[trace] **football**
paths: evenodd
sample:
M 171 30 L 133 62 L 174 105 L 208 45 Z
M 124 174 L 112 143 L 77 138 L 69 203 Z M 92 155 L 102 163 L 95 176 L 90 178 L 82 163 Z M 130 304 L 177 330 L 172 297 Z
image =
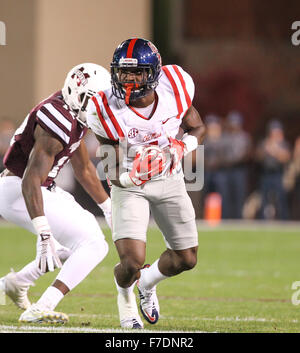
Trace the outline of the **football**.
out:
M 148 146 L 144 147 L 141 153 L 141 159 L 143 160 L 147 158 L 149 160 L 153 161 L 156 159 L 163 159 L 164 152 L 163 151 L 160 147 L 153 145 Z
M 166 163 L 166 158 L 165 154 L 161 148 L 157 146 L 153 145 L 151 145 L 143 148 L 141 152 L 140 161 L 140 168 L 139 172 L 145 174 L 146 174 L 153 179 L 153 177 L 158 176 L 162 173 L 165 167 Z

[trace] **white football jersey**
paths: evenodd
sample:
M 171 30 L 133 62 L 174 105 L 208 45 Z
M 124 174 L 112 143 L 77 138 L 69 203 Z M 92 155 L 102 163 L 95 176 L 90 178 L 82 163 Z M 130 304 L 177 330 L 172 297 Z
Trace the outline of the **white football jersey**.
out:
M 136 108 L 126 105 L 125 100 L 119 99 L 113 95 L 111 88 L 102 92 L 102 90 L 89 100 L 87 120 L 88 125 L 96 135 L 131 147 L 131 151 L 124 160 L 123 167 L 130 171 L 135 154 L 139 147 L 153 144 L 163 148 L 169 145 L 168 136 L 175 138 L 179 130 L 183 117 L 192 104 L 195 89 L 192 77 L 180 67 L 176 65 L 168 65 L 162 67 L 158 85 L 155 90 L 156 94 L 156 100 L 153 107 L 153 111 L 150 117 L 143 116 Z

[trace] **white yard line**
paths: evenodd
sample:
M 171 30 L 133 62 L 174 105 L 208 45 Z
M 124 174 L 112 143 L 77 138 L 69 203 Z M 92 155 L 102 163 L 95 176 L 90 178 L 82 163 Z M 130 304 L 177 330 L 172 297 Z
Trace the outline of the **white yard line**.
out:
M 109 329 L 81 328 L 83 327 L 52 327 L 46 326 L 48 327 L 36 326 L 26 326 L 0 325 L 0 333 L 24 332 L 39 332 L 62 333 L 136 333 L 178 333 L 209 333 L 205 331 L 169 331 L 149 330 L 145 329 L 141 330 Z
M 166 330 L 151 330 L 147 329 L 139 330 L 109 329 L 100 329 L 84 327 L 44 326 L 36 326 L 24 325 L 20 326 L 12 325 L 0 325 L 0 333 L 11 333 L 15 332 L 19 333 L 32 332 L 69 333 L 142 333 L 212 333 L 207 331 Z M 271 323 L 280 322 L 280 319 L 255 317 L 217 317 L 213 318 L 203 317 L 175 317 L 167 316 L 169 317 L 162 316 L 161 319 L 172 320 L 176 320 L 177 322 L 184 321 L 197 321 L 201 322 L 205 321 L 216 322 L 258 322 Z M 117 315 L 77 314 L 70 314 L 69 317 L 86 318 L 117 318 Z M 294 323 L 298 324 L 300 320 L 295 319 L 287 321 L 290 323 Z
M 167 316 L 161 315 L 160 318 L 166 320 L 186 321 L 210 321 L 233 322 L 275 322 L 282 321 L 279 319 L 271 318 L 249 317 L 238 317 L 240 316 L 232 317 L 218 317 L 218 316 L 214 318 L 200 317 L 181 317 L 177 316 L 175 317 L 171 316 Z M 119 316 L 115 315 L 91 314 L 70 314 L 69 317 L 88 318 L 97 318 L 101 319 L 102 318 L 106 318 L 117 319 L 118 317 Z M 289 323 L 299 323 L 299 320 L 295 319 L 291 319 L 293 320 L 288 320 Z

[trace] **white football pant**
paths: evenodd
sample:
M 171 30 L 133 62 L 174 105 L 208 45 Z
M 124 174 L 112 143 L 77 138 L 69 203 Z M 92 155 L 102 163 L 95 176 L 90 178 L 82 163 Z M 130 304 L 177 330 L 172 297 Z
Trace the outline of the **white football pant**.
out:
M 69 249 L 71 254 L 63 265 L 56 279 L 60 280 L 71 290 L 78 284 L 92 271 L 95 266 L 101 262 L 108 252 L 108 245 L 95 217 L 91 213 L 84 209 L 77 203 L 72 195 L 58 187 L 50 191 L 46 188 L 42 186 L 42 190 L 44 205 L 44 211 L 52 231 L 54 238 L 63 246 Z M 0 215 L 9 221 L 35 234 L 35 231 L 28 213 L 22 193 L 21 178 L 14 176 L 0 177 Z M 55 244 L 60 248 L 59 244 Z

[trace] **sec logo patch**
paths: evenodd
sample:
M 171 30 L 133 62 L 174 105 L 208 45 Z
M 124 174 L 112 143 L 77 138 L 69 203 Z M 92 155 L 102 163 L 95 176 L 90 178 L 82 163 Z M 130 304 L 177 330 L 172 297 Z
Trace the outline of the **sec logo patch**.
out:
M 139 131 L 137 130 L 139 129 L 133 128 L 128 132 L 128 137 L 131 138 L 135 138 L 137 135 Z

